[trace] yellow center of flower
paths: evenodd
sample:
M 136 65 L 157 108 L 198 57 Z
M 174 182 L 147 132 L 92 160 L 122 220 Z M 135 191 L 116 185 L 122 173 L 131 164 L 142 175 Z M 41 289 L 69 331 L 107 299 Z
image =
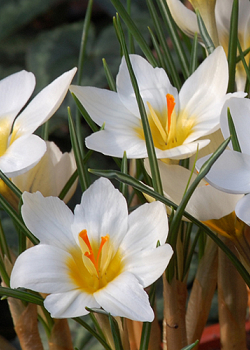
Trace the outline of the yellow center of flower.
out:
M 87 230 L 83 230 L 79 233 L 78 237 L 80 248 L 76 248 L 70 251 L 71 256 L 67 260 L 67 265 L 69 269 L 69 275 L 73 282 L 79 288 L 88 293 L 92 293 L 104 287 L 121 273 L 123 268 L 121 251 L 115 251 L 108 234 L 105 236 L 101 237 L 100 242 L 90 241 Z
M 11 129 L 11 125 L 9 119 L 6 117 L 0 121 L 0 136 L 1 134 L 0 141 L 0 156 L 2 156 L 5 152 L 8 146 L 9 137 Z
M 149 102 L 147 102 L 148 110 L 148 119 L 151 131 L 154 144 L 155 147 L 162 150 L 166 150 L 182 145 L 191 133 L 196 123 L 195 117 L 189 117 L 185 111 L 181 112 L 177 114 L 175 108 L 176 103 L 173 95 L 167 93 L 166 98 L 166 103 L 165 107 L 162 112 L 155 110 Z M 145 140 L 143 129 L 142 126 L 136 129 L 137 134 L 141 139 Z

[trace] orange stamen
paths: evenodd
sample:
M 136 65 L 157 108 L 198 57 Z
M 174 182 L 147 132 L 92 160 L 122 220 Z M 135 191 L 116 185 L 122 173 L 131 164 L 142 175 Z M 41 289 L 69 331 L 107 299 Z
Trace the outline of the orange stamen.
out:
M 175 100 L 173 96 L 174 95 L 168 94 L 166 96 L 167 102 L 168 118 L 168 134 L 170 131 L 171 123 L 171 119 L 172 113 L 174 109 L 175 105 Z
M 99 260 L 102 249 L 104 245 L 108 240 L 109 239 L 109 235 L 107 235 L 103 237 L 101 237 L 101 241 L 97 255 L 97 258 L 95 259 L 94 253 L 88 237 L 87 230 L 83 230 L 79 233 L 79 237 L 84 241 L 87 246 L 89 250 L 84 253 L 85 256 L 89 258 L 95 267 L 96 270 L 99 277 L 99 269 L 98 264 L 99 266 Z

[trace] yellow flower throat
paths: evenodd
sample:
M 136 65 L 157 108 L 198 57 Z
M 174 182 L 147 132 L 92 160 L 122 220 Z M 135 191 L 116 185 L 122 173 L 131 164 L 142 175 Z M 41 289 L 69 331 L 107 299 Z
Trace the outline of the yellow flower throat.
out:
M 100 242 L 92 241 L 90 242 L 87 230 L 83 229 L 78 235 L 78 237 L 80 248 L 75 248 L 70 251 L 71 256 L 68 258 L 66 263 L 69 269 L 69 276 L 73 282 L 79 288 L 88 293 L 92 293 L 104 287 L 121 273 L 123 268 L 121 251 L 115 251 L 108 234 L 106 236 L 102 236 Z
M 175 109 L 175 100 L 173 95 L 167 93 L 166 98 L 166 105 L 164 111 L 161 113 L 153 108 L 151 104 L 147 101 L 148 111 L 148 119 L 151 131 L 154 144 L 155 147 L 162 150 L 166 150 L 182 145 L 186 139 L 192 132 L 192 130 L 196 123 L 194 117 L 189 118 L 186 113 L 180 112 L 177 116 Z M 141 128 L 136 128 L 137 135 L 142 139 L 145 140 L 144 132 L 141 124 Z

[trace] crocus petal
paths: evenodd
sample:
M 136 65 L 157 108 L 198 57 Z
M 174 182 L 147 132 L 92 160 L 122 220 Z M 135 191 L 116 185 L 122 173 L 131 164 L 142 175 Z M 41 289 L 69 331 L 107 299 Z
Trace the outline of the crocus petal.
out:
M 131 255 L 125 258 L 123 262 L 126 266 L 126 270 L 134 274 L 138 279 L 144 288 L 150 285 L 155 281 L 162 275 L 166 268 L 173 254 L 173 250 L 169 244 L 165 244 L 157 248 L 146 251 L 143 251 L 136 254 Z
M 162 203 L 158 202 L 143 204 L 129 215 L 129 227 L 128 231 L 121 244 L 121 247 L 130 254 L 135 254 L 140 251 L 146 249 L 151 249 L 156 247 L 159 240 L 162 245 L 166 241 L 168 232 L 168 221 L 165 207 Z M 144 223 L 139 220 L 140 217 L 146 217 L 150 219 L 144 222 Z
M 51 317 L 56 318 L 69 318 L 82 316 L 88 314 L 88 312 L 85 308 L 86 306 L 90 308 L 100 308 L 99 304 L 94 299 L 93 295 L 86 293 L 78 289 L 72 290 L 68 292 L 52 294 L 46 297 L 44 304 L 45 308 L 51 313 Z
M 208 173 L 205 178 L 210 184 L 216 188 L 229 193 L 241 194 L 250 193 L 250 181 L 249 177 L 250 171 L 250 155 L 241 153 L 235 151 L 225 150 L 223 153 L 213 165 L 211 169 Z M 196 166 L 199 171 L 202 165 L 209 157 L 209 156 L 197 160 Z
M 161 114 L 165 112 L 166 108 L 166 94 L 168 93 L 173 95 L 177 104 L 176 109 L 179 107 L 178 99 L 178 93 L 176 88 L 172 86 L 166 73 L 163 68 L 153 68 L 147 60 L 138 55 L 130 55 L 130 59 L 132 66 L 139 88 L 141 96 L 147 110 L 147 102 L 149 102 L 156 111 Z M 134 115 L 140 117 L 139 111 L 134 91 L 125 59 L 123 56 L 116 81 L 117 85 L 117 92 L 120 99 L 126 108 Z
M 25 109 L 18 117 L 14 125 L 13 134 L 15 134 L 15 139 L 25 134 L 32 134 L 38 127 L 44 123 L 54 114 L 61 104 L 68 90 L 70 84 L 76 72 L 76 67 L 71 70 L 66 72 L 56 79 L 42 90 L 29 104 Z
M 237 204 L 235 208 L 235 212 L 237 217 L 244 222 L 249 226 L 250 226 L 250 195 L 248 194 L 249 195 L 245 195 Z
M 91 186 L 91 190 L 86 190 L 82 196 L 81 204 L 76 206 L 74 213 L 74 223 L 72 226 L 76 241 L 78 241 L 78 234 L 85 228 L 89 234 L 90 233 L 93 240 L 100 241 L 101 236 L 109 235 L 113 245 L 118 245 L 127 231 L 127 224 L 128 212 L 126 200 L 117 189 L 116 190 L 109 180 L 104 178 L 101 178 Z
M 56 247 L 40 244 L 28 249 L 20 255 L 18 257 L 12 271 L 11 278 L 11 287 L 13 288 L 22 287 L 43 293 L 55 293 L 68 291 L 75 287 L 70 281 L 68 274 L 68 269 L 65 263 L 68 256 L 68 253 Z
M 249 136 L 250 122 L 249 114 L 250 116 L 250 100 L 248 99 L 237 98 L 231 97 L 224 105 L 221 114 L 221 128 L 223 135 L 225 139 L 229 137 L 230 133 L 228 125 L 228 108 L 229 108 L 233 121 L 239 143 L 241 148 L 241 152 L 250 155 L 250 140 Z
M 167 3 L 169 7 L 172 16 L 174 20 L 183 32 L 189 36 L 192 37 L 194 36 L 194 33 L 199 33 L 199 30 L 195 13 L 184 6 L 182 2 L 178 0 L 167 0 Z
M 224 101 L 222 99 L 226 92 L 228 83 L 228 66 L 225 53 L 222 47 L 218 47 L 206 59 L 190 77 L 186 81 L 181 89 L 179 96 L 181 113 L 196 117 L 199 123 L 200 120 L 206 124 L 210 122 L 210 130 L 216 128 L 214 127 L 219 126 L 219 115 Z M 216 110 L 212 109 L 216 104 Z M 187 140 L 192 141 L 192 138 Z M 207 133 L 209 130 L 207 127 Z
M 26 103 L 30 97 L 34 89 L 35 85 L 35 79 L 34 74 L 23 70 L 17 73 L 11 75 L 0 81 L 1 111 L 1 118 L 7 115 L 11 117 L 12 121 L 13 121 L 15 117 L 18 113 L 23 107 Z
M 41 159 L 44 154 L 46 150 L 46 144 L 42 139 L 35 135 L 25 136 L 21 137 L 11 144 L 6 151 L 0 158 L 0 169 L 4 172 L 6 176 L 11 177 L 19 175 L 27 171 L 33 167 Z
M 98 303 L 100 305 L 108 312 L 115 316 L 119 316 L 128 318 L 134 320 L 145 322 L 145 321 L 150 322 L 154 320 L 154 314 L 152 309 L 150 306 L 147 293 L 143 289 L 141 285 L 133 274 L 126 272 L 120 275 L 114 280 L 105 287 L 94 293 L 94 296 Z
M 56 197 L 43 197 L 40 192 L 32 193 L 24 192 L 22 197 L 23 199 L 22 214 L 25 224 L 34 235 L 39 239 L 41 243 L 53 245 L 58 247 L 67 251 L 71 246 L 75 246 L 75 242 L 70 229 L 73 221 L 73 214 L 63 201 Z

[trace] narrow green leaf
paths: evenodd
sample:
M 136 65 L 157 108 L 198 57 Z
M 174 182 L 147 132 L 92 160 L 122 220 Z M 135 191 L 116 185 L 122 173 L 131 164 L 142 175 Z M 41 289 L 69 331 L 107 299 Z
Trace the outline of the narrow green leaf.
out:
M 21 195 L 22 197 L 22 193 L 16 185 L 15 187 L 15 185 L 0 169 L 0 177 L 2 180 L 9 188 L 17 197 L 20 201 Z
M 249 85 L 250 81 L 250 72 L 249 65 L 247 65 L 245 58 L 245 57 L 244 53 L 242 51 L 241 46 L 239 40 L 237 42 L 237 47 L 239 51 L 240 55 L 240 58 L 244 67 L 246 74 L 247 78 L 247 82 L 246 85 Z M 250 47 L 249 50 L 245 50 L 244 52 L 248 51 L 250 51 Z M 245 87 L 245 91 L 248 91 L 247 87 L 246 89 Z
M 242 59 L 242 57 L 245 57 L 250 51 L 250 46 L 248 49 L 244 50 L 244 53 L 241 49 L 241 53 L 236 57 L 236 63 L 239 63 Z M 238 50 L 240 45 L 240 49 L 241 47 L 238 39 Z
M 107 344 L 106 340 L 105 340 L 90 326 L 84 321 L 79 317 L 74 318 L 72 319 L 74 320 L 82 326 L 93 336 L 97 339 L 104 348 L 104 349 L 108 350 L 112 350 L 110 346 Z
M 74 153 L 78 171 L 80 185 L 83 192 L 89 187 L 89 181 L 87 172 L 83 163 L 83 162 L 79 145 L 73 120 L 71 115 L 70 108 L 68 108 L 68 109 L 69 128 L 70 132 L 71 142 Z
M 201 36 L 207 50 L 210 55 L 213 51 L 214 51 L 215 47 L 213 42 L 207 30 L 203 20 L 198 10 L 196 10 L 197 20 L 200 33 Z
M 192 48 L 191 54 L 190 63 L 189 71 L 190 75 L 196 70 L 197 66 L 197 56 L 198 40 L 198 34 L 196 33 L 195 32 L 194 36 Z
M 95 132 L 99 130 L 98 126 L 95 124 L 85 109 L 77 98 L 73 93 L 71 93 L 74 99 L 78 109 L 93 132 Z
M 181 279 L 182 281 L 186 279 L 185 278 L 189 270 L 190 266 L 196 246 L 197 243 L 201 232 L 203 231 L 199 229 L 195 236 L 194 240 L 193 241 L 190 249 L 189 252 L 187 259 L 184 260 L 183 267 L 183 276 L 181 276 Z
M 116 320 L 109 314 L 109 317 L 108 315 L 110 325 L 113 338 L 115 347 L 115 350 L 123 350 L 123 348 L 120 333 L 118 325 Z
M 144 104 L 140 94 L 139 88 L 137 82 L 130 60 L 128 53 L 124 36 L 120 22 L 118 14 L 117 17 L 117 24 L 119 32 L 120 39 L 123 52 L 126 62 L 130 76 L 131 81 L 135 94 L 138 106 L 140 112 L 141 118 L 145 139 L 146 146 L 150 165 L 152 177 L 153 185 L 156 191 L 162 194 L 163 193 L 160 175 L 159 171 L 158 164 L 155 152 L 155 149 L 149 124 Z
M 129 52 L 130 54 L 134 54 L 135 52 L 134 40 L 132 35 L 130 31 L 128 31 L 128 44 Z M 127 0 L 127 12 L 130 17 L 131 15 L 131 0 Z
M 4 262 L 3 261 L 1 253 L 0 256 L 0 275 L 2 280 L 8 288 L 10 285 L 10 278 L 5 268 Z
M 82 35 L 80 47 L 79 59 L 78 64 L 77 85 L 81 85 L 81 83 L 83 71 L 84 60 L 86 51 L 86 46 L 88 38 L 88 34 L 89 30 L 92 11 L 93 4 L 93 0 L 89 0 L 88 3 L 87 10 L 85 16 Z M 83 144 L 83 140 L 81 126 L 81 117 L 78 109 L 76 113 L 76 133 L 78 141 L 79 149 L 80 152 L 82 156 L 82 158 L 84 153 Z
M 104 68 L 105 74 L 109 87 L 111 91 L 116 91 L 116 84 L 111 72 L 110 71 L 110 70 L 105 59 L 102 59 Z
M 70 178 L 65 185 L 61 191 L 59 195 L 59 197 L 62 201 L 63 200 L 72 186 L 76 180 L 78 176 L 78 172 L 76 169 L 73 174 L 72 174 Z
M 188 61 L 185 51 L 183 47 L 183 42 L 182 42 L 178 32 L 177 27 L 172 17 L 166 1 L 164 0 L 157 0 L 158 6 L 163 17 L 164 21 L 164 22 L 169 33 L 174 47 L 179 59 L 181 66 L 182 70 L 182 74 L 186 80 L 189 76 L 189 72 Z
M 238 0 L 234 0 L 233 3 L 231 16 L 230 27 L 229 43 L 228 52 L 229 75 L 228 92 L 234 92 L 235 88 L 235 72 L 236 64 L 237 50 L 238 30 Z
M 238 139 L 234 124 L 230 111 L 229 107 L 227 110 L 228 123 L 231 139 L 232 144 L 233 148 L 234 151 L 241 152 L 241 148 Z
M 41 136 L 43 140 L 47 141 L 49 136 L 49 120 L 47 120 L 42 126 L 42 131 Z
M 124 154 L 121 165 L 121 172 L 127 174 L 128 172 L 128 163 L 126 155 L 126 152 L 124 152 Z M 128 186 L 126 184 L 122 183 L 120 185 L 120 191 L 123 195 L 126 199 L 128 195 Z
M 13 289 L 6 287 L 1 287 L 0 285 L 0 295 L 14 298 L 19 299 L 26 302 L 36 304 L 42 306 L 43 306 L 43 299 L 40 295 L 29 292 L 26 291 L 19 288 L 17 289 Z
M 162 62 L 166 61 L 165 69 L 168 75 L 172 80 L 177 89 L 180 90 L 181 86 L 180 76 L 178 72 L 177 73 L 176 65 L 173 60 L 169 47 L 168 47 L 166 39 L 165 34 L 163 31 L 162 24 L 159 20 L 159 15 L 155 8 L 153 3 L 152 0 L 147 0 L 147 5 L 154 23 L 154 25 L 158 40 L 160 45 L 160 49 L 157 50 L 157 55 L 159 60 Z M 151 31 L 151 36 L 152 38 L 153 34 Z M 154 40 L 155 46 L 156 44 L 156 40 Z
M 143 37 L 139 30 L 136 26 L 131 17 L 126 10 L 120 0 L 111 0 L 111 1 L 113 5 L 116 9 L 119 14 L 122 18 L 128 29 L 135 39 L 136 40 L 147 59 L 151 64 L 153 67 L 157 66 L 157 62 L 150 48 Z
M 3 229 L 1 219 L 0 222 L 0 249 L 2 256 L 4 256 L 6 255 L 9 260 L 10 262 L 11 260 L 11 258 L 9 249 L 5 234 Z
M 199 340 L 196 340 L 195 343 L 194 343 L 183 348 L 180 350 L 190 350 L 194 348 L 199 342 Z

